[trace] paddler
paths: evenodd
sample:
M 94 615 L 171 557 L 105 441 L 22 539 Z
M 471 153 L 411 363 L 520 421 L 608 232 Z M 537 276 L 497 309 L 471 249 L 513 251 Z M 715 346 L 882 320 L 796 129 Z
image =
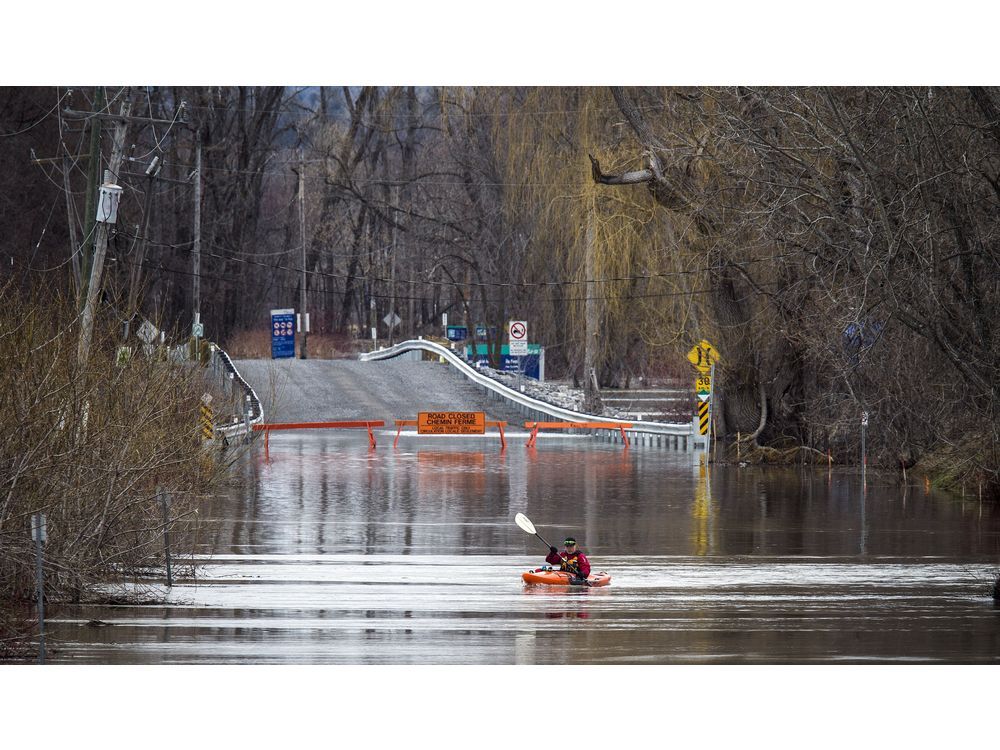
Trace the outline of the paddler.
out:
M 559 565 L 561 570 L 569 572 L 576 578 L 585 579 L 590 575 L 590 563 L 584 554 L 578 549 L 576 539 L 568 536 L 564 541 L 564 551 L 560 553 L 556 546 L 551 546 L 545 561 L 553 565 Z

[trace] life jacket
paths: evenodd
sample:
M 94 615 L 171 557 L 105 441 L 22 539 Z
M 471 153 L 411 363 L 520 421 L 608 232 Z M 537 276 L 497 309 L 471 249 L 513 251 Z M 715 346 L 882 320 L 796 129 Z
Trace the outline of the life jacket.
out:
M 579 550 L 570 555 L 566 556 L 561 564 L 561 570 L 569 572 L 576 576 L 580 576 L 579 564 L 578 559 L 580 552 Z

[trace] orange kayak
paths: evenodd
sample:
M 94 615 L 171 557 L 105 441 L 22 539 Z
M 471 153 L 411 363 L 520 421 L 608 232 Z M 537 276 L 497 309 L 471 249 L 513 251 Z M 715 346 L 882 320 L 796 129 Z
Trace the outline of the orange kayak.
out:
M 584 585 L 582 581 L 576 579 L 569 573 L 564 571 L 548 569 L 538 569 L 525 572 L 522 576 L 523 581 L 527 584 L 558 585 L 564 586 L 569 585 Z M 611 576 L 603 571 L 589 575 L 585 585 L 594 587 L 610 585 Z

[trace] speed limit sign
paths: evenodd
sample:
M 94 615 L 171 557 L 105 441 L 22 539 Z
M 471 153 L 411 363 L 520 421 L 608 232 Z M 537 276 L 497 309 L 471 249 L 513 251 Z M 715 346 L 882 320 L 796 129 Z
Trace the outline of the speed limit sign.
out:
M 511 321 L 509 325 L 509 354 L 512 356 L 524 356 L 528 354 L 527 321 Z

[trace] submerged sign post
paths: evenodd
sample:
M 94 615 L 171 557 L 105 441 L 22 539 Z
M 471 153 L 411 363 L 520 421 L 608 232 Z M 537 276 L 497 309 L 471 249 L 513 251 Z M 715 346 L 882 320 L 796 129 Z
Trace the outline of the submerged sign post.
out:
M 272 358 L 293 358 L 295 354 L 295 309 L 277 309 L 271 311 L 271 330 L 272 336 L 271 340 Z
M 707 340 L 703 339 L 688 352 L 687 358 L 698 371 L 695 383 L 695 389 L 698 401 L 697 406 L 697 421 L 699 434 L 705 436 L 707 441 L 710 431 L 713 388 L 712 384 L 715 364 L 719 361 L 718 352 Z

